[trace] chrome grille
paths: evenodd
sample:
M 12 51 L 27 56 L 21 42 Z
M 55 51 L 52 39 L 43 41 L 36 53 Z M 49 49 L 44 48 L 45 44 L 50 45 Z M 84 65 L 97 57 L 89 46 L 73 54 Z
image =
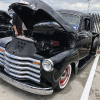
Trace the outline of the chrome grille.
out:
M 12 55 L 7 52 L 6 52 L 4 48 L 0 47 L 0 49 L 4 50 L 5 51 L 0 51 L 0 64 L 4 66 L 4 70 L 10 75 L 15 77 L 19 79 L 26 79 L 34 81 L 38 83 L 40 83 L 40 61 L 32 58 L 24 57 L 20 57 Z M 35 62 L 39 63 L 39 65 L 36 65 L 32 63 Z
M 5 59 L 3 58 L 5 58 L 4 55 L 5 48 L 1 47 L 0 48 L 0 65 L 4 66 Z M 4 51 L 1 51 L 2 50 Z

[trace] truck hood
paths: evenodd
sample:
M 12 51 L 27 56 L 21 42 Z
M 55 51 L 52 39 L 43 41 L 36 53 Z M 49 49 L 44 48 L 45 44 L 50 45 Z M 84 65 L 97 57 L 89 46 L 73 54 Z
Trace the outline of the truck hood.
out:
M 60 14 L 56 11 L 50 7 L 50 6 L 43 2 L 39 0 L 26 0 L 24 1 L 28 3 L 14 3 L 9 6 L 10 9 L 14 10 L 14 11 L 21 19 L 24 23 L 28 30 L 29 29 L 33 29 L 33 26 L 38 23 L 51 21 L 56 22 L 67 32 L 70 33 L 76 33 L 76 32 L 72 26 L 67 22 L 66 22 Z
M 4 11 L 0 10 L 0 25 L 4 25 L 11 24 L 10 21 L 12 18 Z

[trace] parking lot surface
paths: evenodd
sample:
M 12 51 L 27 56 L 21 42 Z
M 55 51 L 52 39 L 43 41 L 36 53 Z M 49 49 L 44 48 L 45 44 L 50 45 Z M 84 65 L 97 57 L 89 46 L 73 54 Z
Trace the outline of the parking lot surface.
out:
M 29 93 L 19 89 L 9 84 L 1 79 L 0 80 L 0 100 L 80 100 L 80 98 L 84 89 L 85 85 L 87 80 L 92 66 L 95 58 L 94 58 L 80 71 L 79 71 L 77 75 L 75 75 L 72 73 L 70 80 L 68 84 L 64 90 L 60 91 L 54 91 L 54 93 L 50 95 L 46 96 L 42 96 Z M 93 82 L 89 96 L 89 100 L 100 100 L 100 57 L 99 59 L 96 71 L 94 77 Z

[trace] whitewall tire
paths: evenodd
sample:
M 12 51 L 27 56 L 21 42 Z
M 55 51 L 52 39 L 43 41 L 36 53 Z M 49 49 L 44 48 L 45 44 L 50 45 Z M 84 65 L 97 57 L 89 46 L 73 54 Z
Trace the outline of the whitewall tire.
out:
M 65 88 L 69 81 L 71 74 L 72 68 L 70 64 L 69 64 L 65 70 L 64 71 L 62 75 L 56 88 L 54 89 L 57 90 L 61 90 Z

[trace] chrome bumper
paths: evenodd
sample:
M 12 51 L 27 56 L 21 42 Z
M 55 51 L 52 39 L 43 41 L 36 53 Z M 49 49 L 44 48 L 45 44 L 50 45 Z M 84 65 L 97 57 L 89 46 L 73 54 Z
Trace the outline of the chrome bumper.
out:
M 1 78 L 5 81 L 16 87 L 26 91 L 32 93 L 40 95 L 49 95 L 53 93 L 53 89 L 51 87 L 49 88 L 40 88 L 29 85 L 19 82 L 10 78 L 1 72 L 0 73 L 0 78 Z

